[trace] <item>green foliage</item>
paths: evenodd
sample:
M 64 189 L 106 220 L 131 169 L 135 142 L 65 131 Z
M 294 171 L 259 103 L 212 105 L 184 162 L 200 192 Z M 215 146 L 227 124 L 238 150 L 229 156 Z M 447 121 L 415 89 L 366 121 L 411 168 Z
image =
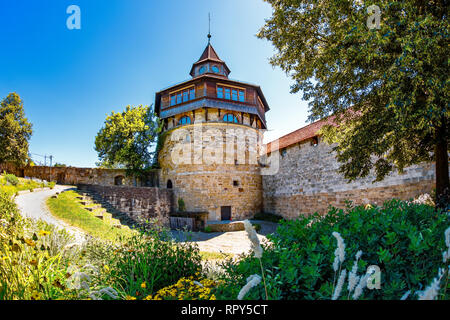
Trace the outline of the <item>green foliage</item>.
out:
M 106 118 L 104 127 L 98 133 L 95 140 L 95 149 L 98 153 L 100 161 L 100 166 L 109 168 L 122 167 L 127 169 L 132 173 L 150 167 L 154 152 L 150 151 L 151 144 L 155 142 L 157 135 L 161 129 L 161 125 L 153 111 L 150 107 L 141 105 L 136 107 L 127 106 L 125 111 L 120 113 L 113 112 Z
M 178 211 L 180 212 L 184 212 L 186 209 L 185 203 L 183 199 L 184 198 L 179 198 L 178 201 Z
M 68 293 L 64 285 L 67 268 L 69 261 L 78 259 L 75 253 L 70 250 L 61 250 L 72 240 L 68 234 L 42 222 L 35 222 L 21 217 L 10 195 L 0 190 L 0 300 L 25 299 L 57 299 L 66 297 Z
M 256 230 L 254 231 L 258 231 L 257 232 L 261 230 L 261 228 L 262 228 L 260 224 L 256 223 L 254 223 L 252 224 L 254 229 Z
M 442 254 L 446 249 L 444 232 L 450 225 L 450 217 L 430 206 L 413 204 L 403 201 L 392 200 L 387 202 L 381 207 L 366 209 L 362 206 L 348 207 L 345 211 L 331 208 L 327 215 L 323 216 L 316 214 L 293 221 L 283 221 L 275 234 L 268 236 L 273 242 L 273 246 L 265 246 L 262 262 L 266 272 L 266 279 L 270 299 L 331 299 L 335 275 L 332 265 L 335 257 L 336 241 L 332 234 L 335 230 L 340 233 L 346 244 L 346 258 L 343 267 L 351 271 L 357 251 L 362 250 L 363 254 L 358 264 L 358 275 L 364 274 L 369 265 L 378 265 L 381 270 L 381 290 L 364 290 L 361 299 L 399 299 L 406 291 L 411 290 L 411 297 L 415 296 L 416 292 L 427 287 L 438 273 L 438 268 L 443 267 Z M 217 299 L 235 299 L 241 287 L 245 285 L 245 279 L 250 275 L 259 273 L 259 262 L 251 254 L 243 256 L 239 262 L 229 261 L 224 264 L 225 274 L 225 284 L 218 289 Z M 261 285 L 249 292 L 248 299 L 264 299 L 264 291 Z M 349 293 L 345 284 L 340 298 L 346 299 Z
M 122 249 L 118 251 L 109 264 L 111 270 L 109 273 L 109 280 L 116 289 L 120 292 L 122 296 L 130 296 L 142 299 L 149 295 L 154 294 L 159 290 L 176 283 L 180 278 L 194 276 L 202 270 L 201 262 L 201 258 L 198 247 L 194 244 L 188 242 L 184 243 L 176 243 L 163 232 L 147 231 L 133 237 L 127 241 L 122 243 Z M 141 284 L 145 283 L 145 287 Z
M 284 219 L 284 218 L 278 215 L 267 213 L 258 213 L 252 218 L 255 220 L 269 221 L 270 222 L 278 223 L 282 220 Z
M 22 101 L 18 94 L 14 93 L 10 93 L 6 98 L 1 101 L 0 106 L 0 163 L 11 162 L 21 165 L 26 163 L 29 158 L 28 154 L 29 144 L 28 142 L 32 134 L 32 127 L 25 115 Z
M 336 116 L 333 120 L 339 127 L 325 127 L 324 132 L 327 141 L 339 143 L 334 149 L 341 164 L 341 172 L 349 179 L 367 176 L 372 168 L 376 171 L 376 180 L 381 180 L 392 170 L 401 171 L 409 165 L 431 160 L 436 147 L 444 156 L 438 165 L 447 166 L 447 145 L 449 137 L 449 69 L 448 58 L 450 54 L 448 9 L 445 2 L 389 1 L 385 0 L 374 3 L 359 1 L 311 1 L 267 0 L 273 6 L 273 15 L 259 33 L 258 37 L 270 40 L 278 51 L 271 61 L 274 66 L 279 66 L 294 79 L 293 92 L 303 91 L 303 99 L 310 101 L 310 120 L 316 120 L 332 114 Z M 381 28 L 369 30 L 366 24 L 369 17 L 367 6 L 377 4 L 381 10 Z M 437 176 L 444 181 L 442 186 L 448 186 L 448 171 L 439 170 Z
M 15 175 L 11 174 L 6 174 L 5 176 L 6 180 L 10 185 L 17 186 L 19 184 L 19 180 Z
M 153 164 L 152 167 L 158 169 L 161 167 L 159 161 L 159 154 L 161 151 L 163 147 L 168 134 L 168 131 L 164 131 L 166 132 L 162 132 L 158 135 L 157 142 L 155 152 L 155 156 L 153 160 Z

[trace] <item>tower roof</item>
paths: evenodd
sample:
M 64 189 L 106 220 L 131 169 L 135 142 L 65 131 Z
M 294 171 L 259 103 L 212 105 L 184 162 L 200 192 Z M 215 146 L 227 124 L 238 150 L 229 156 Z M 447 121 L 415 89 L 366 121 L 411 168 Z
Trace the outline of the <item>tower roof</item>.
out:
M 230 71 L 225 62 L 221 60 L 212 45 L 211 45 L 209 41 L 208 44 L 204 50 L 198 61 L 194 63 L 191 69 L 190 74 L 193 78 L 195 74 L 194 70 L 197 65 L 203 64 L 208 62 L 212 62 L 216 63 L 221 64 L 224 66 L 227 76 L 230 72 Z

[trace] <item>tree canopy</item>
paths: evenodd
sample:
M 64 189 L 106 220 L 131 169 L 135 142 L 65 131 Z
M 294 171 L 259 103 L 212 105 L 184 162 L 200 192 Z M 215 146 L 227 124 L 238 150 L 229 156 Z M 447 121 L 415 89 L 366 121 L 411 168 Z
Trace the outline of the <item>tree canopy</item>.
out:
M 271 41 L 278 51 L 271 59 L 272 65 L 281 67 L 294 81 L 292 92 L 303 92 L 303 99 L 309 100 L 310 111 L 309 120 L 313 121 L 333 115 L 334 126 L 325 126 L 323 132 L 327 142 L 338 142 L 334 148 L 340 165 L 340 171 L 350 180 L 376 172 L 376 180 L 381 180 L 392 170 L 402 172 L 405 167 L 425 161 L 436 161 L 436 185 L 438 194 L 442 194 L 449 186 L 448 171 L 449 82 L 448 77 L 449 38 L 448 1 L 380 1 L 372 2 L 337 0 L 312 0 L 304 1 L 282 0 L 265 0 L 273 6 L 273 13 L 257 36 Z M 373 12 L 368 7 L 373 4 L 377 5 L 380 10 L 380 25 L 375 28 L 368 28 Z
M 32 135 L 32 125 L 25 116 L 22 100 L 17 93 L 10 93 L 7 97 L 2 100 L 0 104 L 0 163 L 9 162 L 19 165 L 24 165 L 29 159 L 29 140 Z
M 132 171 L 136 171 L 146 169 L 150 167 L 155 152 L 151 150 L 152 144 L 155 143 L 157 136 L 161 129 L 161 125 L 152 108 L 148 106 L 139 105 L 135 107 L 127 106 L 125 111 L 117 113 L 113 111 L 106 119 L 104 125 L 98 133 L 95 140 L 95 149 L 98 153 L 100 161 L 99 165 L 108 168 L 125 168 Z

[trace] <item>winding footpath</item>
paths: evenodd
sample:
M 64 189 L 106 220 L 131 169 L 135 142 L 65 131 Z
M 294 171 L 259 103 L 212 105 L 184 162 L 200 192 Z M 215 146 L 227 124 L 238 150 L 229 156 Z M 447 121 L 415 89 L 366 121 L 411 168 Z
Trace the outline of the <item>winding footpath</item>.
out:
M 26 193 L 16 196 L 15 201 L 19 209 L 21 214 L 25 217 L 46 222 L 53 225 L 59 229 L 64 229 L 73 236 L 76 244 L 81 244 L 86 241 L 84 232 L 54 217 L 49 211 L 46 204 L 47 199 L 55 194 L 72 188 L 69 186 L 62 186 L 58 185 L 52 190 L 37 191 Z
M 16 197 L 15 201 L 22 215 L 35 220 L 40 220 L 53 225 L 59 229 L 64 229 L 75 238 L 74 244 L 83 244 L 86 240 L 86 234 L 81 230 L 58 219 L 51 214 L 46 204 L 47 199 L 59 192 L 74 188 L 69 186 L 56 185 L 53 190 L 49 190 L 30 192 L 21 194 Z M 189 234 L 190 239 L 185 239 L 184 232 L 172 231 L 172 234 L 177 241 L 184 242 L 194 242 L 199 246 L 200 251 L 219 252 L 237 254 L 248 252 L 251 248 L 250 242 L 245 231 L 204 233 L 202 232 L 194 232 Z M 267 241 L 266 235 L 275 231 L 277 224 L 263 221 L 252 221 L 261 224 L 262 228 L 258 235 L 258 237 L 262 243 Z

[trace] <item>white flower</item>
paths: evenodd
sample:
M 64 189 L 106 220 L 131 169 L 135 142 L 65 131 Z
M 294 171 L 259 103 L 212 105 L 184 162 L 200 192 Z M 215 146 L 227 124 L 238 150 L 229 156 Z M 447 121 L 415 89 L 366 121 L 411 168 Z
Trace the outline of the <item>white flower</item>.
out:
M 418 292 L 419 298 L 419 300 L 434 300 L 438 294 L 439 292 L 440 286 L 440 282 L 444 272 L 442 269 L 439 269 L 438 277 L 436 277 L 430 285 L 424 291 Z
M 352 269 L 349 275 L 349 280 L 348 289 L 349 293 L 352 292 L 358 283 L 360 277 L 358 275 L 357 277 L 358 261 L 362 254 L 362 250 L 358 251 L 355 257 L 355 261 Z
M 251 248 L 253 251 L 256 258 L 261 258 L 263 253 L 263 250 L 260 244 L 260 242 L 256 232 L 250 221 L 244 219 L 243 223 L 248 237 L 251 242 Z
M 406 292 L 405 293 L 401 298 L 400 300 L 406 300 L 411 292 L 411 290 L 409 290 Z
M 242 300 L 246 294 L 247 294 L 250 289 L 256 286 L 261 282 L 261 278 L 260 276 L 255 274 L 256 275 L 252 275 L 247 278 L 247 283 L 240 291 L 237 297 L 238 300 Z
M 370 275 L 369 271 L 368 273 L 367 273 L 363 276 L 361 276 L 360 280 L 354 291 L 353 298 L 354 300 L 358 300 L 367 284 L 367 281 Z
M 448 228 L 447 228 L 444 234 L 445 234 L 445 242 L 448 249 L 447 251 L 444 251 L 443 256 L 443 261 L 445 264 L 450 257 L 450 227 Z
M 339 264 L 342 264 L 344 262 L 345 258 L 345 244 L 341 236 L 338 232 L 333 232 L 332 235 L 336 238 L 337 242 L 337 248 L 335 251 L 335 259 L 333 265 L 334 272 L 335 271 L 337 271 L 339 266 Z
M 347 271 L 344 268 L 341 273 L 338 280 L 335 290 L 332 297 L 332 300 L 337 300 L 339 297 L 341 293 L 343 284 L 345 280 Z

